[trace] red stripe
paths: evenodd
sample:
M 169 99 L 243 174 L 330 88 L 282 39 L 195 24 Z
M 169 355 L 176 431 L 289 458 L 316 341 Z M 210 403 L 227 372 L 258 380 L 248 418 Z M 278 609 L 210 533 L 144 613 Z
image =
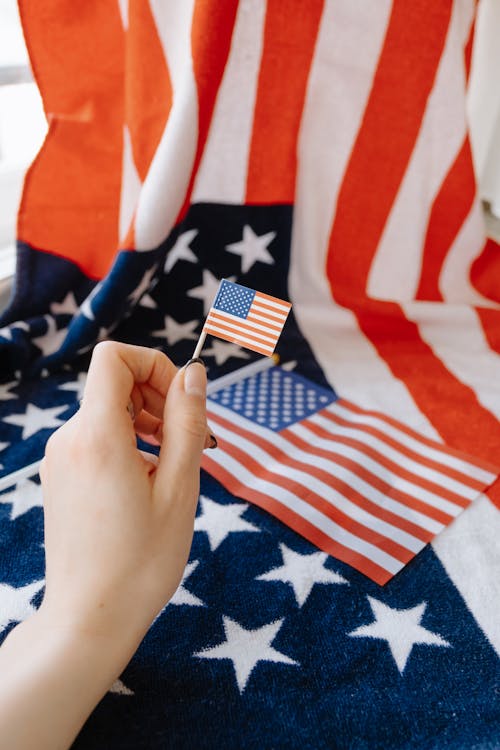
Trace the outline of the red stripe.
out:
M 480 492 L 484 490 L 485 483 L 471 477 L 430 458 L 424 456 L 406 447 L 396 440 L 390 437 L 383 432 L 374 427 L 358 422 L 354 422 L 344 418 L 332 411 L 325 410 L 321 414 L 338 424 L 374 437 L 393 448 L 413 461 L 419 464 L 457 481 L 469 488 Z M 437 446 L 434 449 L 439 450 Z
M 292 306 L 290 302 L 272 296 L 259 291 L 260 292 L 256 292 L 256 298 L 260 300 L 267 300 L 271 302 L 274 302 L 278 304 L 283 305 L 289 310 Z
M 323 7 L 323 0 L 309 0 L 304 4 L 297 3 L 292 7 L 280 0 L 268 0 L 265 25 L 262 56 L 254 114 L 253 129 L 249 155 L 246 199 L 246 203 L 293 203 L 294 198 L 297 163 L 297 139 L 301 120 L 308 77 Z
M 240 484 L 236 478 L 207 455 L 202 455 L 202 467 L 218 480 L 225 487 L 236 496 L 249 501 L 267 511 L 327 553 L 353 567 L 380 585 L 383 585 L 392 578 L 393 574 L 375 563 L 368 558 L 333 540 L 299 515 L 269 496 Z
M 218 0 L 196 0 L 193 16 L 191 35 L 193 67 L 198 93 L 198 137 L 197 148 L 190 180 L 183 205 L 177 218 L 177 224 L 186 214 L 189 207 L 194 183 L 206 142 L 217 95 L 229 53 L 238 5 L 238 2 L 225 3 Z
M 469 35 L 466 45 L 464 49 L 464 61 L 465 69 L 466 81 L 469 82 L 472 59 L 474 39 L 475 33 L 475 17 L 471 25 Z M 475 13 L 477 13 L 477 0 L 475 0 Z
M 481 253 L 475 260 L 471 267 L 471 280 L 474 286 L 483 296 L 496 302 L 500 302 L 500 244 L 489 237 L 486 241 Z M 495 345 L 495 350 L 500 351 Z
M 266 469 L 246 452 L 232 443 L 220 440 L 221 448 L 234 457 L 249 471 L 258 477 L 286 489 L 297 496 L 345 529 L 405 563 L 413 557 L 415 553 L 361 522 L 356 521 L 349 515 L 340 510 L 297 480 L 291 480 L 286 477 Z M 285 471 L 289 467 L 295 468 L 326 483 L 342 493 L 347 492 L 347 498 L 357 505 L 383 520 L 379 506 L 371 502 L 351 487 L 320 468 L 299 461 L 291 457 L 262 437 L 250 433 L 237 424 L 231 424 L 221 416 L 211 412 L 209 419 L 257 445 L 282 466 Z M 354 469 L 355 474 L 358 467 L 332 451 L 320 451 L 305 446 L 308 453 L 321 456 L 333 463 L 342 464 Z M 418 530 L 417 538 L 426 543 L 435 536 L 415 526 Z M 304 443 L 299 439 L 291 441 L 303 448 Z M 397 527 L 402 529 L 400 522 L 405 523 L 403 519 L 398 518 Z
M 352 447 L 383 466 L 393 474 L 457 505 L 461 508 L 467 507 L 471 501 L 456 494 L 428 480 L 422 478 L 405 469 L 386 458 L 376 450 L 358 440 L 336 434 L 334 438 L 336 442 Z M 319 437 L 333 440 L 332 433 L 309 421 L 306 426 Z M 415 502 L 420 503 L 419 510 L 426 515 L 431 516 L 433 511 L 427 510 L 433 506 L 410 497 L 411 503 L 408 507 L 414 507 Z M 442 511 L 437 511 L 447 518 L 442 523 L 449 523 L 453 518 Z M 337 421 L 332 416 L 325 414 L 333 423 Z M 363 469 L 360 465 L 356 472 L 360 473 Z M 348 424 L 344 420 L 340 420 L 340 424 Z M 395 492 L 387 485 L 391 491 L 391 496 Z M 403 493 L 407 499 L 409 496 Z M 358 465 L 353 462 L 354 467 Z M 409 504 L 407 500 L 404 504 Z
M 273 347 L 269 347 L 265 348 L 255 343 L 244 342 L 237 334 L 223 333 L 211 329 L 209 325 L 205 325 L 205 331 L 216 337 L 239 345 L 262 354 L 268 356 L 272 353 Z
M 270 337 L 265 335 L 262 331 L 257 331 L 255 328 L 244 323 L 236 323 L 223 317 L 210 314 L 208 317 L 205 325 L 214 329 L 217 327 L 231 334 L 236 335 L 246 336 L 251 339 L 255 339 L 260 345 L 274 346 L 277 340 L 278 336 L 276 335 Z
M 255 333 L 256 335 L 265 336 L 274 340 L 277 340 L 281 327 L 277 331 L 275 326 L 272 326 L 272 330 L 266 332 L 247 322 L 247 319 L 240 319 L 239 321 L 235 321 L 230 318 L 225 317 L 223 313 L 216 312 L 213 308 L 208 315 L 207 322 L 212 321 L 215 323 L 219 323 L 229 325 L 231 324 L 251 334 Z M 267 327 L 265 323 L 260 322 L 260 325 Z
M 438 301 L 443 299 L 439 286 L 439 280 L 446 256 L 470 212 L 473 205 L 476 192 L 476 186 L 469 140 L 467 136 L 433 203 L 429 218 L 423 250 L 422 269 L 416 299 Z

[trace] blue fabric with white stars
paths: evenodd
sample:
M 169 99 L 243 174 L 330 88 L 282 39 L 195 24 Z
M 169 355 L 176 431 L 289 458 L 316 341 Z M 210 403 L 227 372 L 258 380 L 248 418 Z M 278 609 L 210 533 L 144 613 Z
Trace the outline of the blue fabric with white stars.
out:
M 237 749 L 394 750 L 417 748 L 448 750 L 494 750 L 500 746 L 499 665 L 494 651 L 429 545 L 383 588 L 313 546 L 275 518 L 231 495 L 214 479 L 202 471 L 200 500 L 189 562 L 180 589 L 153 624 L 133 659 L 85 724 L 73 747 L 77 750 Z M 49 435 L 75 412 L 81 397 L 90 350 L 97 339 L 107 337 L 162 348 L 181 366 L 191 355 L 220 281 L 224 278 L 286 300 L 292 214 L 291 206 L 228 206 L 197 204 L 162 246 L 146 253 L 120 253 L 109 275 L 98 285 L 68 261 L 21 244 L 15 294 L 0 326 L 0 477 L 41 458 Z M 273 369 L 221 391 L 212 398 L 251 419 L 278 431 L 335 399 L 291 312 L 277 347 L 283 362 L 290 363 L 291 370 Z M 36 475 L 28 488 L 10 486 L 0 493 L 0 641 L 42 602 L 44 579 L 43 513 Z M 254 361 L 258 356 L 235 345 L 209 338 L 202 353 L 212 379 Z M 273 265 L 257 262 L 242 274 L 241 257 L 225 249 L 241 239 L 246 225 L 259 237 L 269 233 Z M 386 638 L 375 637 L 375 629 L 386 627 Z M 402 634 L 412 641 L 402 652 Z
M 244 319 L 247 317 L 255 296 L 255 290 L 250 289 L 241 285 L 229 282 L 223 278 L 219 291 L 216 296 L 213 307 L 218 310 L 223 311 Z

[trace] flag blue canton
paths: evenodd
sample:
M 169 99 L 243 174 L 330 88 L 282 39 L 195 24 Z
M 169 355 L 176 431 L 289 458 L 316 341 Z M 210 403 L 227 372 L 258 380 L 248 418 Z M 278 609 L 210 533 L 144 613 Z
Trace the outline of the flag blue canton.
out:
M 255 376 L 233 384 L 213 394 L 210 399 L 244 416 L 248 419 L 277 432 L 312 415 L 338 398 L 334 392 L 317 385 L 295 373 L 289 372 L 278 367 L 274 367 Z
M 223 279 L 213 305 L 214 308 L 231 314 L 244 319 L 247 317 L 252 303 L 255 296 L 255 290 L 250 289 L 241 285 Z

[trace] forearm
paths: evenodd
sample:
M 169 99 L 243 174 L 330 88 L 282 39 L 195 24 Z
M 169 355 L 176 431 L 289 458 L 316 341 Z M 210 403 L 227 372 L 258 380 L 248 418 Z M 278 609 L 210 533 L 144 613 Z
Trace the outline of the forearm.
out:
M 61 628 L 40 612 L 14 629 L 9 635 L 0 649 L 0 747 L 12 750 L 67 750 L 90 713 L 125 667 L 137 647 L 137 642 L 120 643 L 119 634 L 112 638 L 75 632 L 71 629 Z

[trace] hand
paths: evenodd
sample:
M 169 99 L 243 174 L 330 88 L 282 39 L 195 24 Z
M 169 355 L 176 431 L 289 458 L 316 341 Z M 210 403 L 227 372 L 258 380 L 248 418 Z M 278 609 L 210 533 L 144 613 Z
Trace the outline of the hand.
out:
M 209 441 L 205 410 L 206 374 L 202 364 L 194 363 L 179 371 L 165 355 L 157 351 L 113 342 L 107 342 L 96 346 L 90 367 L 81 408 L 48 442 L 41 472 L 44 500 L 46 563 L 46 591 L 40 614 L 85 633 L 130 638 L 132 652 L 154 618 L 178 588 L 189 554 L 199 489 L 199 470 L 202 451 Z M 149 434 L 162 439 L 159 461 L 136 448 L 136 432 Z M 131 401 L 136 418 L 133 422 L 128 407 Z

